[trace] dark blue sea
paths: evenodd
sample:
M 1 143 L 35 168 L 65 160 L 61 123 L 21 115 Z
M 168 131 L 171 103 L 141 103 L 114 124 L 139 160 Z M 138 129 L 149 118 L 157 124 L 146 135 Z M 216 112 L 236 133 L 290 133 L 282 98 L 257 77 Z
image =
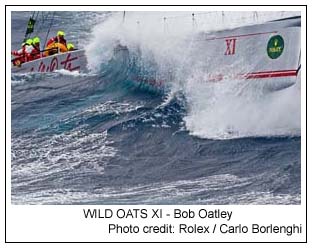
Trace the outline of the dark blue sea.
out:
M 39 13 L 35 30 L 44 42 L 47 30 L 52 22 L 49 36 L 53 36 L 59 29 L 65 30 L 67 42 L 73 42 L 77 48 L 85 48 L 89 66 L 82 72 L 67 72 L 12 74 L 11 82 L 11 204 L 211 204 L 301 204 L 301 136 L 300 81 L 289 88 L 274 92 L 269 92 L 253 86 L 248 86 L 242 80 L 213 85 L 206 85 L 201 67 L 187 64 L 191 55 L 188 49 L 193 46 L 191 37 L 195 28 L 209 29 L 203 15 L 195 23 L 183 24 L 177 13 L 130 13 L 123 17 L 123 13 L 97 12 L 55 12 L 53 19 L 48 12 Z M 32 12 L 12 12 L 12 49 L 18 49 L 24 37 L 27 22 Z M 126 49 L 120 55 L 128 60 L 112 59 L 117 44 Z M 165 24 L 162 15 L 174 16 Z M 226 19 L 222 26 L 227 27 Z

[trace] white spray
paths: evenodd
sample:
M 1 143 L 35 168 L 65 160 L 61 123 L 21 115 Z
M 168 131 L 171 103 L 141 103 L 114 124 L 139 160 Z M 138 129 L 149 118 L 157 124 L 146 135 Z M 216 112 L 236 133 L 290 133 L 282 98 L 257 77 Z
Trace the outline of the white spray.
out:
M 274 92 L 266 92 L 261 89 L 250 86 L 242 80 L 225 80 L 217 84 L 206 84 L 207 72 L 201 71 L 200 62 L 197 66 L 189 67 L 194 60 L 194 55 L 191 54 L 192 40 L 195 34 L 201 31 L 209 31 L 240 26 L 298 14 L 294 13 L 271 12 L 265 13 L 258 12 L 256 18 L 254 12 L 238 12 L 224 13 L 220 12 L 210 13 L 197 13 L 193 16 L 191 12 L 127 12 L 125 21 L 123 23 L 123 12 L 113 13 L 109 19 L 94 28 L 91 42 L 86 49 L 90 69 L 96 71 L 102 63 L 107 62 L 112 56 L 116 43 L 127 46 L 129 49 L 140 48 L 141 57 L 147 61 L 151 59 L 157 63 L 158 69 L 172 72 L 173 77 L 172 82 L 176 84 L 175 89 L 181 89 L 185 94 L 187 105 L 187 114 L 184 119 L 186 128 L 191 134 L 204 138 L 220 139 L 253 136 L 269 136 L 300 135 L 300 82 L 285 90 Z

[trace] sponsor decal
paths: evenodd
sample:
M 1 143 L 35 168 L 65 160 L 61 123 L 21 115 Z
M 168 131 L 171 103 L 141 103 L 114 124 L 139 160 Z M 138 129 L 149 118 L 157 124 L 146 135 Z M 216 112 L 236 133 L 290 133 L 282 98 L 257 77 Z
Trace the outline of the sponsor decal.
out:
M 283 53 L 284 47 L 284 41 L 282 37 L 283 36 L 278 35 L 274 35 L 276 36 L 271 37 L 269 41 L 268 40 L 267 48 L 267 52 L 268 56 L 272 59 L 277 59 Z

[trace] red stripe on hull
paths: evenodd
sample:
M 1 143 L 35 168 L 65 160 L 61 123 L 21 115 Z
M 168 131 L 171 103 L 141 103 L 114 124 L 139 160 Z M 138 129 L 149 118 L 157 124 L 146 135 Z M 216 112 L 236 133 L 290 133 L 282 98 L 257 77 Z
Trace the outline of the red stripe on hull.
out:
M 243 76 L 247 79 L 268 78 L 283 77 L 297 76 L 297 71 L 295 70 L 286 70 L 284 71 L 275 71 L 261 72 L 257 72 L 249 73 Z

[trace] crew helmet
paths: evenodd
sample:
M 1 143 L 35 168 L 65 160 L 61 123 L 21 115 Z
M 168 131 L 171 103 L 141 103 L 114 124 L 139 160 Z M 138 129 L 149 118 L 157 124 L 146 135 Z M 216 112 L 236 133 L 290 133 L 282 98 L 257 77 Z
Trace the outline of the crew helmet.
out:
M 74 49 L 74 45 L 72 43 L 68 43 L 67 46 L 68 51 L 69 50 L 73 50 Z
M 32 41 L 34 45 L 35 44 L 36 44 L 40 43 L 40 38 L 38 37 L 34 37 Z
M 29 45 L 32 45 L 33 41 L 33 40 L 29 38 L 30 39 L 27 39 L 25 43 Z
M 65 32 L 60 30 L 60 31 L 57 32 L 57 36 L 65 36 Z

